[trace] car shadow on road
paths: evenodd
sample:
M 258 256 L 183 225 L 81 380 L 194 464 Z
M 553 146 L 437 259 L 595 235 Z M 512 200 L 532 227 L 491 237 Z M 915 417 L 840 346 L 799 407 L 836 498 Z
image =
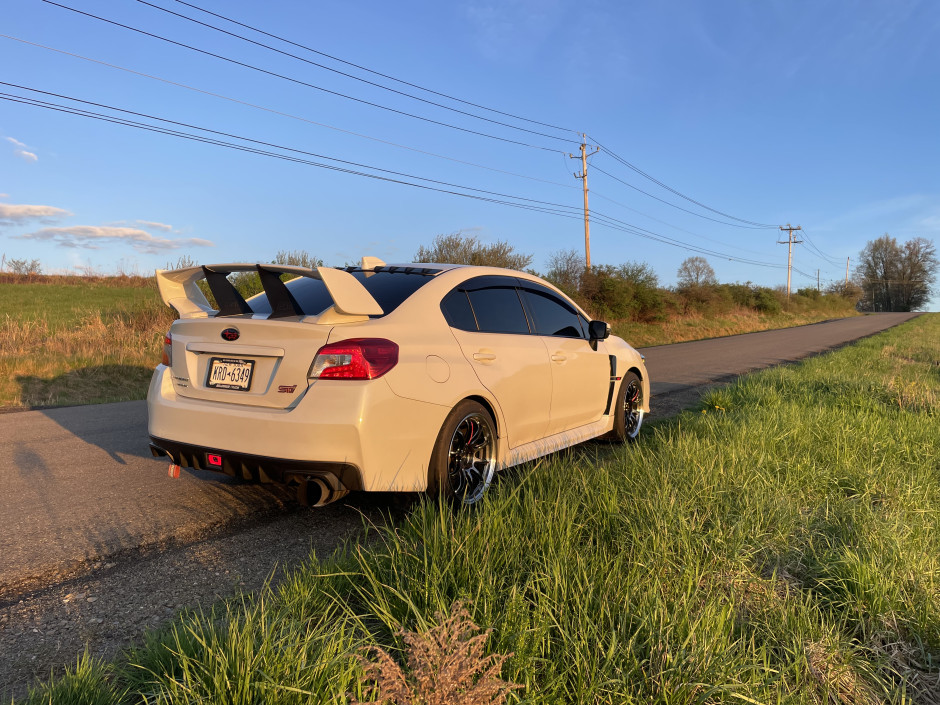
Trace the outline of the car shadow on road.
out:
M 16 380 L 20 387 L 20 397 L 23 404 L 32 408 L 58 407 L 85 404 L 95 404 L 144 398 L 154 369 L 141 365 L 130 365 L 113 364 L 109 365 L 95 365 L 79 368 L 51 377 L 28 375 L 17 376 Z
M 146 408 L 144 399 L 152 369 L 138 365 L 119 365 L 115 364 L 84 367 L 48 378 L 30 375 L 17 376 L 16 380 L 20 387 L 22 402 L 31 409 L 38 411 L 78 438 L 103 450 L 118 464 L 127 465 L 126 456 L 151 457 L 148 442 Z

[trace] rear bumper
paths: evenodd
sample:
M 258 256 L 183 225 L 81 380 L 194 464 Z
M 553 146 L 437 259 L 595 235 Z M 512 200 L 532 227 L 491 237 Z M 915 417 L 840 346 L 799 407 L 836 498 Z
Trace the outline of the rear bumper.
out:
M 315 461 L 301 461 L 225 451 L 214 448 L 185 444 L 151 436 L 150 450 L 154 457 L 168 457 L 178 466 L 220 472 L 232 477 L 263 483 L 272 482 L 287 484 L 292 480 L 313 478 L 317 477 L 326 480 L 333 478 L 339 482 L 338 490 L 363 490 L 360 469 L 353 464 Z M 209 461 L 209 455 L 218 456 L 220 463 L 214 464 Z
M 448 411 L 448 407 L 397 397 L 384 379 L 357 381 L 320 380 L 312 385 L 292 408 L 280 409 L 190 398 L 179 395 L 174 388 L 168 368 L 157 366 L 148 393 L 148 432 L 154 444 L 182 466 L 216 470 L 249 480 L 282 482 L 289 475 L 334 476 L 348 489 L 372 491 L 421 491 L 427 488 L 427 470 L 434 442 Z M 222 455 L 222 467 L 208 465 L 207 453 Z

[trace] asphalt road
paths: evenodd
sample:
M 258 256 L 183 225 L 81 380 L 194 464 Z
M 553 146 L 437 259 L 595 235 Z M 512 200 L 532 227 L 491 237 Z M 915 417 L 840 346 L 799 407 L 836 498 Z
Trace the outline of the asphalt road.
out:
M 288 499 L 263 487 L 239 483 L 214 473 L 184 471 L 177 481 L 167 478 L 167 462 L 149 457 L 145 402 L 125 403 L 0 414 L 0 601 L 25 590 L 80 574 L 90 565 L 123 554 L 188 543 L 240 522 L 249 523 L 260 515 L 298 510 Z M 889 328 L 914 316 L 907 314 L 883 314 L 839 320 L 797 328 L 643 349 L 653 384 L 653 414 L 674 410 L 678 399 L 689 399 L 700 386 L 723 381 L 747 371 L 805 357 Z M 356 513 L 355 508 L 329 510 Z

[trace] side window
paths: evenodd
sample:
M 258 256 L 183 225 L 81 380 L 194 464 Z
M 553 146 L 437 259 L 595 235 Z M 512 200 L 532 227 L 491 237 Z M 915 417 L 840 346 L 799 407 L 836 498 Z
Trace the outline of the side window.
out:
M 525 291 L 526 300 L 534 317 L 537 335 L 546 336 L 580 338 L 584 337 L 579 316 L 573 309 L 548 291 L 535 290 L 527 287 Z
M 529 326 L 520 300 L 515 288 L 508 286 L 503 287 L 482 288 L 466 292 L 474 311 L 480 332 L 524 334 L 529 334 Z
M 476 320 L 466 292 L 458 289 L 445 296 L 441 303 L 441 308 L 448 323 L 452 327 L 463 330 L 472 331 L 478 330 Z

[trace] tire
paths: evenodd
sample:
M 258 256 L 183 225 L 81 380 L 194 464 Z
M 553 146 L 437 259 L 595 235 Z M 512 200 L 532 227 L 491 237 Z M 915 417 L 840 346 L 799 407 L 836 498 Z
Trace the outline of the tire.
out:
M 614 418 L 614 427 L 608 437 L 612 440 L 620 442 L 635 442 L 638 438 L 644 417 L 643 404 L 643 386 L 640 378 L 635 372 L 629 372 L 623 376 L 617 397 Z
M 470 505 L 482 500 L 495 472 L 497 453 L 497 443 L 496 426 L 490 413 L 480 404 L 471 400 L 464 400 L 453 409 L 445 420 L 434 446 L 429 469 L 429 493 L 433 496 L 440 496 L 458 505 Z

